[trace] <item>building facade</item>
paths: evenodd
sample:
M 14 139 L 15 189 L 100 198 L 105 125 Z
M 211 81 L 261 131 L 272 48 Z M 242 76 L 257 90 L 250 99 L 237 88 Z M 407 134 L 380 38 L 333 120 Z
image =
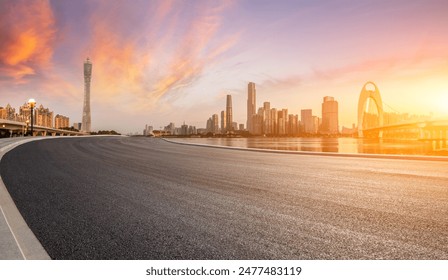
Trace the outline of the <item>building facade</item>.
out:
M 49 110 L 48 108 L 44 108 L 43 105 L 38 106 L 40 107 L 34 109 L 34 119 L 35 125 L 40 126 L 52 128 L 53 127 L 53 117 L 54 113 Z
M 7 104 L 6 108 L 0 107 L 0 119 L 2 119 L 14 121 L 21 121 L 16 113 L 15 108 L 12 108 L 10 104 Z
M 273 134 L 272 129 L 272 125 L 270 107 L 270 102 L 264 102 L 263 105 L 263 133 L 267 135 Z
M 25 104 L 19 107 L 19 114 L 25 123 L 26 122 L 31 122 L 31 109 L 28 103 L 25 103 Z M 34 123 L 36 119 L 34 117 Z
M 306 134 L 310 134 L 314 132 L 314 124 L 313 120 L 312 111 L 311 109 L 304 109 L 302 110 L 301 111 L 301 123 L 303 127 L 303 131 L 302 132 Z
M 143 130 L 143 134 L 144 136 L 148 136 L 153 135 L 153 126 L 149 125 L 145 125 L 145 129 Z
M 327 96 L 323 98 L 322 109 L 322 122 L 321 133 L 323 134 L 334 135 L 339 133 L 338 114 L 338 102 L 333 99 L 335 98 L 328 96 Z
M 226 111 L 221 111 L 221 132 L 222 134 L 226 133 Z
M 76 122 L 77 123 L 73 123 L 73 127 L 77 130 L 80 131 L 81 129 L 82 123 Z
M 251 82 L 248 85 L 248 89 L 247 108 L 247 121 L 246 125 L 247 129 L 250 133 L 253 133 L 253 128 L 252 121 L 253 117 L 256 113 L 256 94 L 255 83 Z
M 233 119 L 232 102 L 232 97 L 231 95 L 227 95 L 226 102 L 226 130 L 229 132 L 233 130 Z
M 58 114 L 55 116 L 54 123 L 54 128 L 58 129 L 65 128 L 69 128 L 69 118 L 65 116 Z
M 213 133 L 218 134 L 219 132 L 219 119 L 218 114 L 213 114 L 212 117 L 212 131 Z

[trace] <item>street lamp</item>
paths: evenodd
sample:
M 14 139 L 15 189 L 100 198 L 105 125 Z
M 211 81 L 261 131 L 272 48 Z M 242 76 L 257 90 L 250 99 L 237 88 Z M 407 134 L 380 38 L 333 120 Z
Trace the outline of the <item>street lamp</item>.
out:
M 32 97 L 31 99 L 29 99 L 28 103 L 31 110 L 31 136 L 33 136 L 33 122 L 34 124 L 33 116 L 33 112 L 36 102 Z
M 27 136 L 28 135 L 28 131 L 29 123 L 30 122 L 28 118 L 26 121 L 26 125 L 25 129 L 24 136 Z

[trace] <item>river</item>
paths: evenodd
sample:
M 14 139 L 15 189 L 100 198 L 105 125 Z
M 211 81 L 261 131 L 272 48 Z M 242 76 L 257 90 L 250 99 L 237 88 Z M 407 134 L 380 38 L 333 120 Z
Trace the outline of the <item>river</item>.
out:
M 174 139 L 177 141 L 192 143 L 249 148 L 296 151 L 319 152 L 345 153 L 352 154 L 386 154 L 409 155 L 415 155 L 448 156 L 447 143 L 439 142 L 410 141 L 394 140 L 367 139 L 347 138 L 282 138 L 259 137 L 255 138 L 186 138 Z

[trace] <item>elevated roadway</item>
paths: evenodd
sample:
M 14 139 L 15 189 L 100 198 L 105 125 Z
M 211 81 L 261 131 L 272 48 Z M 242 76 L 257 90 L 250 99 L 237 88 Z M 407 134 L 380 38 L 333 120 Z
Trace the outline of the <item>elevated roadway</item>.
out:
M 30 131 L 30 128 L 26 123 L 2 119 L 0 119 L 0 132 L 7 132 L 10 136 L 14 135 L 18 136 L 23 135 Z M 52 128 L 48 127 L 34 125 L 33 130 L 34 136 L 72 136 L 87 135 L 86 133 L 82 132 L 68 130 Z

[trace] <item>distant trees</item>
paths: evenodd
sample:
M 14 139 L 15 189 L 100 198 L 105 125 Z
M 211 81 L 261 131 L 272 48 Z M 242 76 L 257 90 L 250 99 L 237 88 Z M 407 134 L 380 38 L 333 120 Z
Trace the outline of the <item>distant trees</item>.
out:
M 90 132 L 90 135 L 122 135 L 114 130 L 100 130 L 97 132 Z
M 79 132 L 79 130 L 75 128 L 73 127 L 75 126 L 70 126 L 72 127 L 66 127 L 60 128 L 58 129 L 72 131 Z

